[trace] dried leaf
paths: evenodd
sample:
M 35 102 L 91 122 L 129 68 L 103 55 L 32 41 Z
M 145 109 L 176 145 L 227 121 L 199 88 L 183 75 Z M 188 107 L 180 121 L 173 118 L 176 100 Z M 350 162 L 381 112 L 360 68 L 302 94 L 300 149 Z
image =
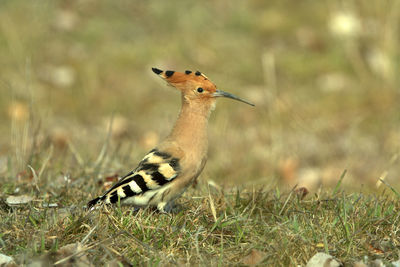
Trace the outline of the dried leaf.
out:
M 265 253 L 255 249 L 252 249 L 251 253 L 250 251 L 250 254 L 243 258 L 242 263 L 246 265 L 253 266 L 261 263 L 262 261 L 265 257 Z
M 22 183 L 28 182 L 28 183 L 32 181 L 33 179 L 33 174 L 32 172 L 27 170 L 22 170 L 24 171 L 20 171 L 16 176 L 17 180 L 18 181 Z
M 284 182 L 292 186 L 295 182 L 298 170 L 299 164 L 299 163 L 298 159 L 289 157 L 285 159 L 281 160 L 278 165 L 278 170 L 280 175 Z
M 379 255 L 383 255 L 385 252 L 379 248 L 376 247 L 371 244 L 368 244 L 368 251 L 372 254 Z
M 84 267 L 93 266 L 90 262 L 86 256 L 86 252 L 89 248 L 81 245 L 78 241 L 77 243 L 68 244 L 58 249 L 57 251 L 45 253 L 39 257 L 34 258 L 31 262 L 29 262 L 28 266 L 59 266 L 63 267 L 70 266 Z
M 106 177 L 102 180 L 98 182 L 103 188 L 105 191 L 111 188 L 112 185 L 119 180 L 119 175 L 117 174 L 113 174 L 115 175 L 108 176 Z
M 42 207 L 53 208 L 57 208 L 58 206 L 58 204 L 56 203 L 42 203 Z
M 75 266 L 85 267 L 88 266 L 92 266 L 87 258 L 85 254 L 86 247 L 82 246 L 82 244 L 78 242 L 66 245 L 62 247 L 57 251 L 53 254 L 55 260 L 58 260 L 53 264 L 63 264 L 67 265 L 72 264 Z
M 305 187 L 302 187 L 295 189 L 295 192 L 300 199 L 301 200 L 303 200 L 305 197 L 309 192 L 309 190 Z

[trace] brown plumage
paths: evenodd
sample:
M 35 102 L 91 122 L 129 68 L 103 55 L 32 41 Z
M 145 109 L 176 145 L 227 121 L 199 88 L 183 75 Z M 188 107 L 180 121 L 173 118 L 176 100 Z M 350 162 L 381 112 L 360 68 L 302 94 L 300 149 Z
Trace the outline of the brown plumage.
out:
M 156 206 L 161 211 L 169 211 L 172 206 L 172 202 L 184 192 L 187 187 L 195 181 L 203 169 L 207 159 L 208 144 L 207 127 L 209 117 L 211 112 L 214 108 L 217 97 L 225 97 L 241 101 L 250 105 L 254 105 L 231 94 L 217 89 L 215 85 L 200 71 L 192 72 L 188 70 L 184 73 L 172 71 L 163 71 L 153 67 L 152 71 L 158 75 L 181 92 L 182 104 L 179 116 L 171 132 L 165 140 L 147 154 L 135 169 L 122 178 L 109 190 L 101 196 L 92 200 L 88 204 L 89 209 L 100 202 L 108 204 L 119 202 L 139 206 Z

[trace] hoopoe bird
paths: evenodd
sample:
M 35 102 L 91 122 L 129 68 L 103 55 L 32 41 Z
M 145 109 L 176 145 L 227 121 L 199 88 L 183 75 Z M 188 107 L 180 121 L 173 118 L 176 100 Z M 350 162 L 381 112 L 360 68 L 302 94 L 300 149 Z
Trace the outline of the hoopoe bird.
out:
M 181 195 L 198 177 L 202 171 L 207 161 L 208 142 L 207 129 L 208 121 L 211 111 L 215 108 L 216 98 L 221 97 L 231 98 L 253 106 L 255 105 L 234 95 L 217 89 L 215 85 L 203 74 L 199 71 L 193 72 L 187 70 L 183 73 L 169 70 L 165 71 L 152 67 L 152 71 L 181 92 L 182 106 L 177 120 L 170 134 L 156 147 L 145 156 L 136 168 L 123 177 L 104 194 L 88 202 L 88 208 L 92 208 L 99 203 L 111 204 L 119 202 L 123 204 L 129 204 L 136 207 L 155 206 L 162 212 L 170 212 L 173 207 L 173 201 Z

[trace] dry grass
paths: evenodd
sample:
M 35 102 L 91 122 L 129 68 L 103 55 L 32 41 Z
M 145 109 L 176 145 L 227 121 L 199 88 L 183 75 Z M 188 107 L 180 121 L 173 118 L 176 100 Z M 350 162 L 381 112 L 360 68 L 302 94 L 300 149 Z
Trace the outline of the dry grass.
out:
M 378 196 L 370 196 L 360 193 L 346 194 L 340 190 L 312 197 L 306 200 L 300 200 L 296 194 L 282 195 L 277 191 L 266 191 L 258 189 L 233 191 L 202 187 L 193 194 L 193 190 L 179 201 L 183 210 L 175 214 L 162 214 L 149 209 L 135 211 L 130 207 L 103 208 L 89 213 L 80 208 L 87 199 L 82 193 L 80 187 L 73 186 L 66 192 L 53 192 L 62 195 L 62 199 L 74 199 L 73 206 L 67 204 L 56 209 L 42 207 L 44 203 L 48 203 L 49 199 L 36 199 L 31 205 L 7 209 L 3 208 L 0 212 L 3 219 L 1 233 L 2 253 L 15 256 L 20 263 L 39 262 L 59 262 L 74 253 L 64 254 L 59 253 L 61 247 L 78 242 L 83 246 L 75 256 L 75 261 L 84 256 L 87 261 L 97 265 L 103 265 L 116 260 L 124 264 L 157 265 L 181 264 L 220 265 L 242 264 L 249 260 L 247 256 L 253 251 L 262 256 L 257 262 L 268 265 L 303 265 L 318 251 L 330 253 L 346 264 L 361 260 L 366 256 L 392 261 L 397 259 L 400 246 L 398 235 L 400 229 L 399 198 L 390 193 Z
M 63 258 L 57 248 L 81 241 L 83 260 L 103 264 L 115 259 L 132 263 L 164 264 L 187 263 L 222 265 L 239 263 L 249 254 L 262 259 L 264 264 L 283 265 L 304 264 L 316 251 L 325 250 L 347 263 L 367 255 L 390 260 L 398 258 L 398 212 L 400 134 L 399 105 L 399 42 L 400 9 L 398 1 L 304 1 L 204 1 L 200 2 L 164 1 L 39 1 L 5 0 L 0 2 L 0 121 L 0 199 L 4 200 L 10 195 L 30 195 L 34 201 L 24 206 L 10 208 L 3 203 L 0 208 L 0 252 L 14 256 L 22 263 L 42 256 L 53 263 Z M 124 174 L 168 132 L 178 111 L 179 99 L 177 92 L 164 90 L 165 86 L 149 71 L 152 66 L 174 70 L 198 69 L 207 74 L 219 87 L 257 103 L 255 110 L 242 104 L 221 100 L 210 121 L 210 159 L 203 174 L 200 188 L 188 192 L 181 201 L 184 208 L 181 213 L 168 215 L 146 210 L 135 213 L 129 208 L 102 210 L 88 214 L 80 208 L 86 201 L 104 190 L 106 178 Z M 296 184 L 307 187 L 312 193 L 303 202 L 288 191 Z M 339 188 L 333 192 L 344 169 L 347 173 Z M 207 181 L 211 181 L 225 189 L 208 189 Z M 58 209 L 42 207 L 47 203 L 57 203 Z M 383 254 L 376 253 L 370 248 L 380 248 Z

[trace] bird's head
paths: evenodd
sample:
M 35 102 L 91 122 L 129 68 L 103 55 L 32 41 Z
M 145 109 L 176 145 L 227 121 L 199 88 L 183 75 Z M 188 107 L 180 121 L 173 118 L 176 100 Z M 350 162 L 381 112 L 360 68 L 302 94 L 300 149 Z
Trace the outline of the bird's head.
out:
M 209 80 L 205 75 L 198 71 L 194 72 L 187 70 L 183 73 L 181 72 L 169 71 L 171 70 L 163 71 L 156 68 L 152 68 L 153 72 L 158 75 L 172 86 L 180 90 L 185 101 L 189 103 L 207 103 L 214 104 L 217 97 L 224 97 L 229 98 L 243 102 L 252 106 L 255 105 L 234 95 L 230 93 L 222 91 L 217 89 L 216 85 Z

